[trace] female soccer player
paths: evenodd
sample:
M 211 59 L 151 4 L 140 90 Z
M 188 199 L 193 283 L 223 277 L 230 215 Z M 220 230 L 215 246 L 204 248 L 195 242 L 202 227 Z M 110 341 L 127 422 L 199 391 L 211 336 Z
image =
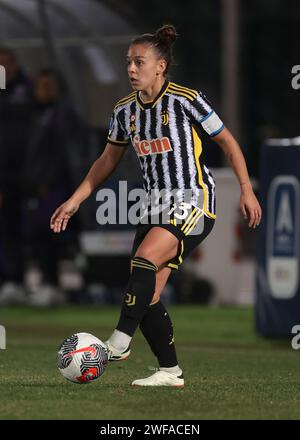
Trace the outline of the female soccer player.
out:
M 177 361 L 171 320 L 160 299 L 160 295 L 168 279 L 172 269 L 177 269 L 184 259 L 212 230 L 216 218 L 215 207 L 214 179 L 201 158 L 202 147 L 200 131 L 204 130 L 224 151 L 237 177 L 241 188 L 240 207 L 244 218 L 249 220 L 249 227 L 255 228 L 261 221 L 261 208 L 253 192 L 244 158 L 239 145 L 214 111 L 202 93 L 169 81 L 167 76 L 172 58 L 172 47 L 176 37 L 176 29 L 171 25 L 165 25 L 154 33 L 139 36 L 130 45 L 127 56 L 128 73 L 133 92 L 118 102 L 113 111 L 106 148 L 102 155 L 95 161 L 84 180 L 71 197 L 55 211 L 51 219 L 50 225 L 55 234 L 64 231 L 71 216 L 75 214 L 81 204 L 95 189 L 101 185 L 117 166 L 129 144 L 133 145 L 140 161 L 146 193 L 146 210 L 137 229 L 132 251 L 131 272 L 118 323 L 107 343 L 110 360 L 122 360 L 129 356 L 131 339 L 139 325 L 141 330 L 159 363 L 159 369 L 149 377 L 133 381 L 132 385 L 143 386 L 184 386 L 184 377 Z M 166 196 L 167 203 L 162 202 L 161 190 Z M 153 190 L 156 195 L 153 199 Z

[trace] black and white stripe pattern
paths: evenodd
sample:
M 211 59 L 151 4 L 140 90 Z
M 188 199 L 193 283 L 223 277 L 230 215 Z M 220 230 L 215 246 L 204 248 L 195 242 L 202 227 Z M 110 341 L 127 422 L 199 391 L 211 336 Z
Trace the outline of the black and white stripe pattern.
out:
M 104 347 L 98 344 L 91 344 L 90 347 L 92 347 L 96 350 L 92 351 L 88 351 L 84 352 L 81 359 L 80 370 L 82 377 L 89 381 L 94 380 L 101 376 L 104 373 L 106 365 L 108 364 L 108 357 L 107 353 L 104 348 Z
M 57 366 L 59 369 L 63 369 L 67 368 L 70 364 L 72 360 L 72 357 L 67 355 L 75 350 L 77 346 L 78 342 L 78 337 L 77 335 L 73 335 L 63 341 L 58 350 L 57 357 Z
M 204 129 L 208 134 L 212 136 L 221 131 L 224 127 L 222 122 L 216 114 L 207 100 L 202 94 L 168 82 L 164 87 L 158 100 L 151 103 L 143 104 L 137 94 L 116 106 L 113 116 L 109 136 L 110 142 L 125 146 L 129 139 L 137 151 L 143 144 L 146 148 L 138 156 L 142 170 L 145 190 L 149 196 L 150 191 L 156 189 L 160 190 L 165 189 L 168 193 L 175 189 L 182 191 L 189 189 L 193 191 L 192 204 L 204 209 L 205 214 L 211 217 L 215 217 L 215 185 L 212 175 L 203 162 L 201 156 L 202 148 L 199 131 Z M 161 152 L 156 150 L 155 142 L 165 147 Z M 169 142 L 170 148 L 165 146 L 164 142 Z M 134 127 L 131 125 L 134 120 Z M 138 141 L 138 146 L 134 143 Z
M 159 184 L 158 188 L 160 189 L 164 188 L 169 192 L 174 186 L 174 172 L 170 168 L 169 154 L 164 154 L 160 155 L 153 155 L 158 172 L 160 176 L 159 180 Z M 156 138 L 160 139 L 168 135 L 165 128 L 163 127 L 161 113 L 162 115 L 163 107 L 162 105 L 163 103 L 161 99 L 156 106 L 156 110 L 152 112 L 154 115 L 153 122 L 154 122 L 152 131 Z M 166 102 L 164 99 L 165 108 L 167 108 Z

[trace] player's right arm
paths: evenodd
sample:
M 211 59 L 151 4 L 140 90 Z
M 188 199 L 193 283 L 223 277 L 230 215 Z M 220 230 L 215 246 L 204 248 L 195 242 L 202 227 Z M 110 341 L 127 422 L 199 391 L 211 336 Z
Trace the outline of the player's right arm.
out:
M 107 142 L 105 150 L 99 158 L 94 162 L 86 176 L 82 182 L 70 198 L 56 209 L 51 218 L 50 223 L 50 228 L 56 233 L 58 233 L 65 230 L 69 220 L 78 210 L 82 202 L 90 196 L 92 192 L 106 180 L 118 165 L 125 152 L 126 148 L 122 148 Z

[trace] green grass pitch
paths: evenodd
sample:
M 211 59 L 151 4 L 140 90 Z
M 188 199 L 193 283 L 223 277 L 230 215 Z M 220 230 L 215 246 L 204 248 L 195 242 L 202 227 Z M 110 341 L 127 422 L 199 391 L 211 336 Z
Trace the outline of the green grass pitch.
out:
M 64 338 L 76 332 L 83 331 L 89 332 L 103 340 L 109 336 L 119 315 L 119 308 L 107 307 L 66 307 L 42 310 L 26 308 L 0 308 L 0 323 L 6 327 L 7 337 L 7 350 L 0 350 L 0 419 L 79 419 L 118 420 L 139 419 L 146 420 L 173 419 L 190 420 L 213 419 L 300 419 L 300 353 L 291 349 L 290 340 L 272 341 L 261 338 L 254 332 L 253 311 L 249 308 L 207 308 L 196 306 L 169 307 L 175 329 L 175 338 L 180 364 L 184 371 L 186 385 L 183 389 L 161 388 L 139 388 L 130 386 L 131 381 L 151 374 L 147 366 L 158 366 L 139 331 L 132 345 L 132 353 L 129 359 L 123 362 L 110 364 L 101 378 L 87 385 L 77 385 L 65 380 L 56 368 L 56 357 L 57 347 Z

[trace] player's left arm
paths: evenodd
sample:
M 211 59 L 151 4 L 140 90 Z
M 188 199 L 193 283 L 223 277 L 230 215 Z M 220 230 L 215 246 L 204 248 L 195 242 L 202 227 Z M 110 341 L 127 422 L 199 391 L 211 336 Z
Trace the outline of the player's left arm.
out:
M 240 208 L 245 219 L 248 219 L 248 213 L 249 215 L 249 226 L 254 228 L 260 224 L 262 213 L 260 205 L 254 193 L 243 154 L 238 143 L 228 129 L 226 127 L 219 133 L 211 138 L 221 147 L 225 154 L 231 167 L 234 171 L 240 184 L 241 189 Z

